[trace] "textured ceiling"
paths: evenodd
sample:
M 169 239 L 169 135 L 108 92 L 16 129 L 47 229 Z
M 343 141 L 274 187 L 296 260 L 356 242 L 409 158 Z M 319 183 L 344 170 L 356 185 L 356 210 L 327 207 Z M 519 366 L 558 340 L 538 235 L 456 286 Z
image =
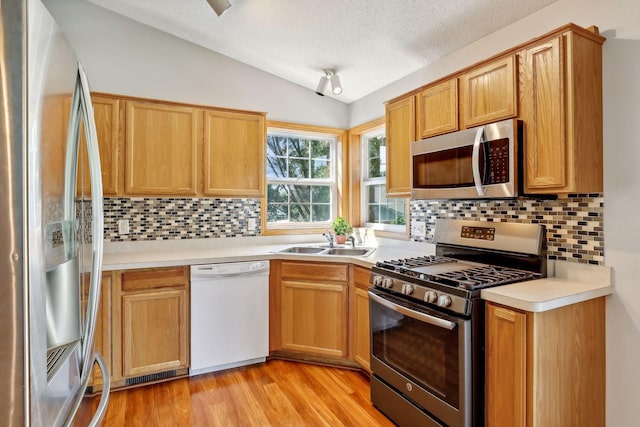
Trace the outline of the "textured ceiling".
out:
M 336 99 L 346 103 L 352 102 L 413 72 L 446 55 L 518 20 L 556 0 L 229 0 L 233 7 L 218 18 L 205 0 L 86 0 L 92 3 L 308 88 L 314 91 L 325 68 L 335 68 L 340 77 L 344 91 Z

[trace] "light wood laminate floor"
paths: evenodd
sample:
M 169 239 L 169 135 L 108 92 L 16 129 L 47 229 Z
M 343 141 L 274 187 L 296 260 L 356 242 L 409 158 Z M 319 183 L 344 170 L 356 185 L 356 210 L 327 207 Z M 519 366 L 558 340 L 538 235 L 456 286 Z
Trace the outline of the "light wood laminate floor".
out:
M 103 426 L 222 426 L 226 427 L 241 426 L 394 426 L 389 420 L 372 406 L 369 395 L 370 391 L 369 381 L 358 372 L 303 363 L 275 360 L 266 363 L 119 391 L 112 392 Z M 76 425 L 85 425 L 97 405 L 99 397 L 87 399 L 76 418 Z

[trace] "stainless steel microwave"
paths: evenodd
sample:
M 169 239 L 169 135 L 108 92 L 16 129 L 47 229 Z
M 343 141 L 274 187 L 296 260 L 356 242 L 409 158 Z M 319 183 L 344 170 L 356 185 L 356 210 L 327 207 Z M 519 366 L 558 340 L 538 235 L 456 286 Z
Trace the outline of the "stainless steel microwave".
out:
M 411 173 L 412 199 L 468 199 L 513 198 L 518 196 L 520 152 L 522 148 L 522 121 L 510 119 L 414 142 L 411 145 L 412 168 Z

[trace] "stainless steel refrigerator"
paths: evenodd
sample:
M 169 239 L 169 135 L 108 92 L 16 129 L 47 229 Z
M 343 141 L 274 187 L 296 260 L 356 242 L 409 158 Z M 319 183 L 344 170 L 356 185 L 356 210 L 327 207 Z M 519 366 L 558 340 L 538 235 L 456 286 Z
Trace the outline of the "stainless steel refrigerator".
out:
M 40 0 L 0 0 L 1 25 L 0 30 L 0 337 L 0 421 L 9 426 L 47 426 L 70 425 L 84 395 L 95 363 L 102 369 L 103 391 L 92 424 L 100 424 L 107 406 L 109 391 L 109 375 L 102 357 L 94 351 L 93 341 L 100 293 L 103 229 L 101 172 L 96 132 L 86 75 L 60 29 Z

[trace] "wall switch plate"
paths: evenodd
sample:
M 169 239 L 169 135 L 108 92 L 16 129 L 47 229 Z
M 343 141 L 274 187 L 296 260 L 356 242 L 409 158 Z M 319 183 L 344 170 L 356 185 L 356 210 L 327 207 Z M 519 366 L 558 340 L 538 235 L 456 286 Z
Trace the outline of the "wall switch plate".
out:
M 118 220 L 118 230 L 119 234 L 123 235 L 129 234 L 130 232 L 129 224 L 129 220 L 127 219 L 121 219 L 123 220 Z
M 412 221 L 411 226 L 411 235 L 415 237 L 425 237 L 426 235 L 426 222 L 422 221 Z
M 249 218 L 247 224 L 247 230 L 250 231 L 255 231 L 256 229 L 256 219 L 254 218 Z

